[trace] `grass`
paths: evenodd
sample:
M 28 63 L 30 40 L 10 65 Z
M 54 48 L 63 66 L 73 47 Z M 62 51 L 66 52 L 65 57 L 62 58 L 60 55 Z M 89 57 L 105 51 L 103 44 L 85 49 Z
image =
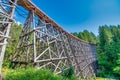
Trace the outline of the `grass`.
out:
M 38 70 L 33 68 L 23 69 L 18 69 L 14 70 L 14 69 L 3 68 L 2 70 L 5 80 L 77 80 L 75 77 L 67 78 L 64 77 L 59 75 L 54 74 L 49 70 L 48 69 Z M 95 80 L 112 80 L 114 79 L 101 78 L 99 77 Z
M 105 78 L 96 78 L 96 80 L 105 80 Z
M 105 78 L 102 78 L 99 77 L 95 79 L 98 80 L 118 80 L 116 79 Z

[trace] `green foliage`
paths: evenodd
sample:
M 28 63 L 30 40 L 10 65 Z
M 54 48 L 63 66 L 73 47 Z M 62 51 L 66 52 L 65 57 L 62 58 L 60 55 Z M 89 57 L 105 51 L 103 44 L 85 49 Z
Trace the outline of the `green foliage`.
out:
M 12 69 L 8 71 L 7 75 L 5 76 L 5 80 L 62 80 L 63 79 L 62 76 L 59 76 L 54 74 L 49 70 L 45 69 L 47 70 L 39 70 L 32 68 L 27 68 L 29 69 L 24 70 L 26 69 L 20 69 L 12 70 Z M 78 80 L 76 78 L 72 77 L 68 79 L 68 78 L 65 80 Z
M 4 66 L 8 66 L 9 68 L 10 62 L 8 60 L 8 59 L 11 60 L 13 56 L 14 52 L 16 48 L 19 37 L 19 36 L 21 33 L 22 29 L 22 25 L 17 25 L 19 24 L 16 23 L 12 24 L 10 32 L 10 36 L 9 34 L 10 38 L 8 41 L 8 43 L 5 53 L 5 61 L 3 65 Z
M 119 24 L 118 26 L 114 26 L 110 25 L 112 26 L 108 26 L 104 25 L 106 26 L 100 26 L 99 31 L 99 43 L 97 52 L 98 54 L 98 61 L 100 72 L 99 71 L 99 76 L 105 77 L 120 78 L 120 28 Z
M 63 77 L 66 78 L 71 78 L 74 74 L 74 70 L 73 66 L 68 67 L 70 68 L 63 69 L 62 74 Z
M 85 30 L 82 32 L 77 33 L 77 32 L 72 33 L 73 35 L 81 39 L 91 43 L 96 44 L 98 42 L 98 38 L 91 32 L 89 32 L 86 30 Z

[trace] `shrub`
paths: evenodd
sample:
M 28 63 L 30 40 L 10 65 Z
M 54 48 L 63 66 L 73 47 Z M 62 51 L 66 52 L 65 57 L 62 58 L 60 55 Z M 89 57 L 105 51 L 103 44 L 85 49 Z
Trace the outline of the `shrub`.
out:
M 63 77 L 66 78 L 71 78 L 74 74 L 74 70 L 73 66 L 68 67 L 70 68 L 63 69 L 62 74 Z
M 10 70 L 7 75 L 6 74 L 5 80 L 60 80 L 63 79 L 59 76 L 55 75 L 51 72 L 49 71 L 51 70 L 38 70 L 31 68 L 30 68 L 26 70 L 24 69 Z
M 50 70 L 46 69 L 42 70 L 35 69 L 33 68 L 29 68 L 27 69 L 17 69 L 15 70 L 11 69 L 7 69 L 7 74 L 5 76 L 5 80 L 62 80 L 65 79 L 61 76 L 53 74 Z M 67 77 L 65 80 L 76 80 L 75 77 L 71 77 L 71 78 L 68 79 Z

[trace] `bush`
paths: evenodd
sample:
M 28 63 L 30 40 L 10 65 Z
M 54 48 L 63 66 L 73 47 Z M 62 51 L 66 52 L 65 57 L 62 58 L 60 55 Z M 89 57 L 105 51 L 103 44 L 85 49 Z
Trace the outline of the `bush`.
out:
M 74 70 L 73 66 L 71 66 L 68 68 L 63 69 L 62 74 L 63 78 L 68 78 L 74 80 L 72 79 L 74 74 Z
M 5 76 L 5 80 L 63 80 L 64 78 L 61 76 L 56 75 L 51 72 L 51 71 L 46 69 L 44 70 L 40 70 L 32 68 L 27 69 L 26 70 L 24 69 L 15 69 L 17 70 L 10 69 L 8 70 L 7 68 L 7 74 Z M 68 79 L 65 79 L 66 80 L 77 80 L 73 77 L 72 77 Z
M 26 70 L 24 69 L 10 70 L 9 71 L 5 78 L 5 80 L 59 80 L 63 79 L 59 76 L 55 75 L 48 70 L 38 70 L 31 68 L 30 68 Z

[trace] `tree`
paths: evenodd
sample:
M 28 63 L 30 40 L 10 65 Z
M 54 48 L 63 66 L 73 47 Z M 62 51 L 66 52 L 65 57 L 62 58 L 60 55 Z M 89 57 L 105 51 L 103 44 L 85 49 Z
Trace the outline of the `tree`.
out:
M 79 33 L 76 32 L 72 33 L 73 35 L 81 39 L 91 43 L 96 44 L 98 41 L 97 37 L 91 32 L 87 31 L 89 30 L 84 30 L 83 32 L 79 32 Z
M 19 37 L 19 36 L 21 33 L 22 29 L 22 25 L 20 24 L 15 23 L 13 24 L 12 24 L 10 32 L 10 37 L 12 37 L 8 40 L 8 44 L 5 52 L 5 60 L 3 61 L 5 61 L 3 65 L 4 66 L 9 66 L 9 64 L 8 60 L 11 60 L 13 56 L 14 52 L 16 48 Z
M 119 60 L 120 62 L 120 55 L 119 57 L 120 53 L 120 34 L 119 36 L 120 32 L 120 27 L 118 26 L 113 26 L 109 25 L 111 26 L 104 25 L 106 26 L 101 26 L 99 29 L 99 44 L 97 52 L 98 52 L 98 59 L 99 67 L 101 71 L 100 75 L 104 77 L 116 77 L 120 78 L 119 75 L 120 75 L 119 70 L 120 72 L 120 65 Z

